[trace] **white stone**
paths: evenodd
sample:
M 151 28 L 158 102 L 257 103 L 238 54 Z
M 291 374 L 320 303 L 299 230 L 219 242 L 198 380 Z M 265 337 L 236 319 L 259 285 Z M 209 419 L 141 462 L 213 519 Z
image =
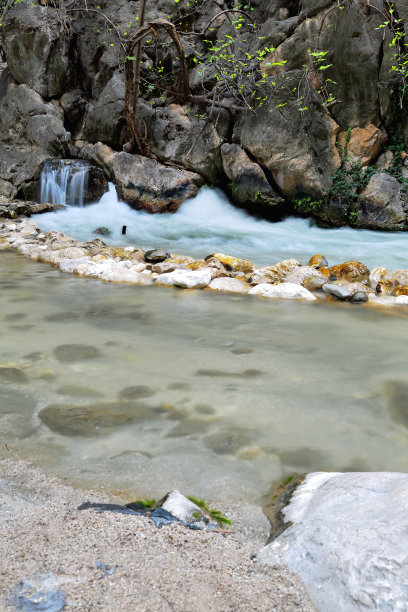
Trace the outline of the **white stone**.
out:
M 318 611 L 359 612 L 363 610 L 378 610 L 390 612 L 402 612 L 407 610 L 408 594 L 408 474 L 382 472 L 378 473 L 311 473 L 295 492 L 290 503 L 283 511 L 284 521 L 294 523 L 272 542 L 261 550 L 258 557 L 260 563 L 274 566 L 283 564 L 303 581 Z
M 271 298 L 294 299 L 302 299 L 312 301 L 317 300 L 316 296 L 301 285 L 287 282 L 284 282 L 276 285 L 274 285 L 267 283 L 262 283 L 250 289 L 248 293 L 254 295 L 259 295 L 263 297 Z
M 391 306 L 395 304 L 397 298 L 394 296 L 382 294 L 378 294 L 370 293 L 368 295 L 368 301 L 373 304 L 381 306 Z
M 288 282 L 302 285 L 307 278 L 312 276 L 320 281 L 320 287 L 322 287 L 327 281 L 326 277 L 320 272 L 315 268 L 311 266 L 301 266 L 293 269 L 293 271 L 288 274 L 285 279 L 285 282 Z
M 395 300 L 395 303 L 399 305 L 408 305 L 408 295 L 399 295 L 401 296 L 397 296 Z
M 69 273 L 73 273 L 80 264 L 83 264 L 89 261 L 90 261 L 90 256 L 85 256 L 80 258 L 74 259 L 65 259 L 60 262 L 59 267 L 62 272 Z
M 203 268 L 198 270 L 183 270 L 179 269 L 169 273 L 161 274 L 156 278 L 156 284 L 168 286 L 176 286 L 184 288 L 204 288 L 211 282 L 213 275 L 214 269 Z
M 387 269 L 383 267 L 378 267 L 371 270 L 369 277 L 370 285 L 373 290 L 376 290 L 379 281 L 382 280 L 387 279 L 389 275 L 389 273 Z
M 168 494 L 164 502 L 161 507 L 176 517 L 183 521 L 191 523 L 192 522 L 196 522 L 199 514 L 201 519 L 204 519 L 204 515 L 201 510 L 200 507 L 186 497 L 178 490 L 174 490 Z
M 83 249 L 76 247 L 68 247 L 66 248 L 62 248 L 51 252 L 49 257 L 49 261 L 51 264 L 59 266 L 60 262 L 65 259 L 77 259 L 83 257 L 87 255 L 87 251 Z
M 213 279 L 208 285 L 207 289 L 220 292 L 246 293 L 248 292 L 248 286 L 237 278 L 222 277 L 218 277 Z

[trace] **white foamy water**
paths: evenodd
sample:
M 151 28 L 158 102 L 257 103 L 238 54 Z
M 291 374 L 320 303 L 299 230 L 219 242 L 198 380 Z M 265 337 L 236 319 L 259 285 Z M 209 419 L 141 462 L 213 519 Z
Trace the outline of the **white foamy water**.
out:
M 36 220 L 43 230 L 58 230 L 82 240 L 90 240 L 95 229 L 102 226 L 109 228 L 112 232 L 109 237 L 103 236 L 105 243 L 113 245 L 132 245 L 147 248 L 163 247 L 174 253 L 203 257 L 213 252 L 222 252 L 239 257 L 249 258 L 259 265 L 273 264 L 285 258 L 294 257 L 305 263 L 314 253 L 323 253 L 331 265 L 351 259 L 358 259 L 371 268 L 382 264 L 391 269 L 408 268 L 408 232 L 379 232 L 349 228 L 323 229 L 306 219 L 290 217 L 283 221 L 274 223 L 252 217 L 231 205 L 227 198 L 220 190 L 203 188 L 196 197 L 185 202 L 175 214 L 151 215 L 145 212 L 135 211 L 117 198 L 115 187 L 111 184 L 109 190 L 98 203 L 84 208 L 70 207 L 65 210 L 38 216 Z M 123 224 L 127 226 L 127 233 L 123 236 L 121 232 Z

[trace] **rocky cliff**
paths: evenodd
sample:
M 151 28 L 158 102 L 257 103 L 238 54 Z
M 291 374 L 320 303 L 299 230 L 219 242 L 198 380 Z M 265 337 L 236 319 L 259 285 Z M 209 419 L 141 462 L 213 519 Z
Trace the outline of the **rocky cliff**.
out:
M 87 159 L 100 166 L 131 206 L 157 212 L 176 209 L 185 198 L 193 196 L 204 182 L 223 187 L 237 204 L 274 218 L 290 213 L 313 215 L 326 225 L 350 225 L 379 229 L 406 229 L 408 211 L 408 159 L 408 119 L 405 92 L 405 25 L 408 21 L 408 5 L 380 0 L 256 0 L 243 5 L 226 0 L 147 0 L 145 21 L 149 25 L 141 44 L 140 79 L 135 118 L 144 150 L 133 143 L 124 107 L 135 81 L 125 80 L 131 64 L 137 74 L 137 44 L 131 48 L 128 42 L 139 28 L 139 0 L 66 0 L 61 3 L 42 0 L 41 4 L 21 1 L 7 10 L 1 32 L 1 46 L 7 64 L 0 79 L 0 193 L 8 197 L 33 195 L 43 162 L 49 158 L 76 157 Z M 174 24 L 184 58 L 166 30 L 162 29 L 163 22 Z M 188 71 L 188 83 L 182 83 L 183 67 Z

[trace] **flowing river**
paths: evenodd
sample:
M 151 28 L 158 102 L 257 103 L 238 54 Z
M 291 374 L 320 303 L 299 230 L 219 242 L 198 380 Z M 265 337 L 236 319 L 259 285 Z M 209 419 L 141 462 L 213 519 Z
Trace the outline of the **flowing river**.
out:
M 276 482 L 295 472 L 322 470 L 408 470 L 407 372 L 408 348 L 404 310 L 394 310 L 392 315 L 364 307 L 342 304 L 308 304 L 149 287 L 119 285 L 65 275 L 47 265 L 26 260 L 10 251 L 1 251 L 0 330 L 0 445 L 75 483 L 130 491 L 134 497 L 156 497 L 175 487 L 188 494 L 209 498 L 258 499 Z M 67 420 L 60 414 L 50 423 L 38 415 L 49 406 L 88 412 L 89 419 Z M 135 413 L 132 422 L 98 421 L 101 407 L 113 417 Z

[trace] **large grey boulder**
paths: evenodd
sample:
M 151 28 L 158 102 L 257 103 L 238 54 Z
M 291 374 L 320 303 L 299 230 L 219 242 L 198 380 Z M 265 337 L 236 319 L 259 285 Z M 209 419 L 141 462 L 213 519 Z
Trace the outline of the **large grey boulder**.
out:
M 153 154 L 161 161 L 165 163 L 177 163 L 194 172 L 198 172 L 209 181 L 216 183 L 220 177 L 222 169 L 220 150 L 222 139 L 212 121 L 196 116 L 202 114 L 196 109 L 189 109 L 177 104 L 172 104 L 168 106 L 154 108 L 147 104 L 139 104 L 138 109 L 139 118 L 146 130 L 148 144 Z
M 24 84 L 10 90 L 8 94 L 0 101 L 0 178 L 12 185 L 19 191 L 24 190 L 31 181 L 37 177 L 42 163 L 47 159 L 58 157 L 67 157 L 69 153 L 68 146 L 70 135 L 64 128 L 61 118 L 61 114 L 53 104 L 44 102 L 40 95 Z M 2 184 L 6 191 L 3 195 L 9 195 L 9 187 Z
M 279 197 L 273 189 L 267 180 L 264 172 L 261 167 L 250 159 L 245 151 L 237 144 L 224 143 L 221 147 L 222 162 L 224 171 L 230 181 L 230 191 L 232 199 L 238 203 L 243 204 L 250 202 L 260 202 L 272 205 L 276 205 L 279 201 Z
M 378 229 L 391 230 L 400 229 L 400 224 L 404 223 L 405 217 L 401 199 L 401 187 L 397 179 L 384 172 L 373 174 L 367 186 L 360 195 L 360 200 L 356 223 L 357 226 L 371 229 Z
M 408 474 L 383 472 L 379 473 L 313 473 L 308 475 L 304 481 L 295 491 L 289 503 L 279 511 L 286 530 L 259 552 L 258 559 L 261 564 L 274 566 L 283 564 L 303 581 L 318 611 L 324 612 L 335 610 L 339 612 L 360 612 L 364 610 L 376 610 L 402 612 L 407 609 L 408 593 L 407 575 L 408 569 Z
M 9 9 L 6 19 L 1 29 L 1 38 L 9 69 L 15 80 L 20 84 L 27 84 L 35 91 L 43 97 L 50 98 L 61 94 L 67 87 L 69 67 L 69 50 L 71 34 L 68 20 L 64 19 L 60 12 L 51 7 L 45 7 L 23 2 L 16 5 Z
M 125 115 L 125 86 L 123 74 L 116 71 L 110 79 L 92 106 L 91 105 L 85 119 L 84 132 L 84 138 L 92 143 L 101 142 L 117 148 L 123 143 L 126 132 L 125 128 L 126 124 Z
M 257 112 L 244 114 L 235 126 L 234 141 L 239 143 L 261 166 L 270 172 L 275 182 L 286 196 L 308 193 L 317 197 L 328 192 L 333 171 L 340 166 L 339 156 L 334 144 L 334 137 L 338 126 L 332 121 L 316 93 L 311 91 L 307 112 L 300 112 L 296 97 L 294 97 L 291 90 L 299 85 L 302 75 L 301 71 L 295 71 L 286 79 L 280 82 L 281 86 L 269 93 L 269 98 Z
M 170 167 L 161 164 L 152 159 L 123 152 L 116 152 L 106 145 L 98 143 L 94 145 L 87 145 L 81 148 L 80 153 L 81 157 L 99 165 L 104 171 L 107 177 L 115 183 L 119 192 L 119 196 L 133 208 L 146 210 L 153 213 L 164 212 L 175 212 L 183 201 L 196 195 L 199 187 L 204 181 L 200 175 Z

